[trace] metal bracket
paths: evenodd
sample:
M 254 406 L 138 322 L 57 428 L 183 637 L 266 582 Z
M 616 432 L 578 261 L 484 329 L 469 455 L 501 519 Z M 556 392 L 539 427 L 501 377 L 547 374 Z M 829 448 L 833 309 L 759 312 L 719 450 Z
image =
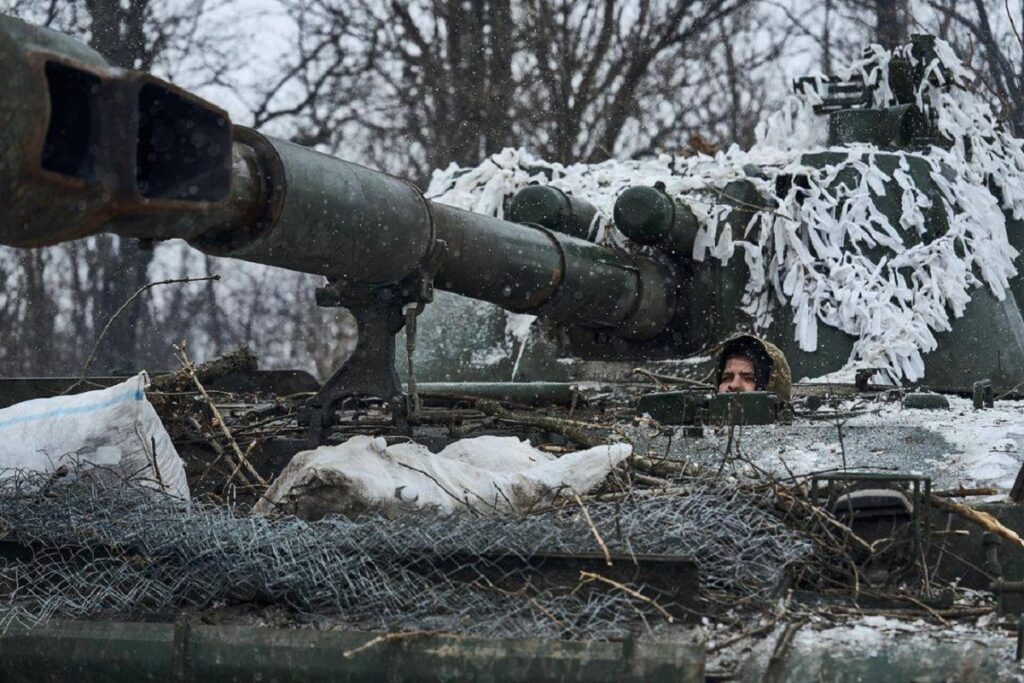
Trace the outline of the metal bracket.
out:
M 778 422 L 783 402 L 774 393 L 759 391 L 755 392 L 741 392 L 719 393 L 709 399 L 707 406 L 706 420 L 709 424 L 725 426 L 758 425 L 774 424 Z
M 724 426 L 729 425 L 757 425 L 774 424 L 792 416 L 783 410 L 783 403 L 775 394 L 767 392 L 741 392 L 710 395 L 705 390 L 684 390 L 680 391 L 648 393 L 640 398 L 637 409 L 638 415 L 647 414 L 662 424 L 691 426 L 696 425 Z
M 912 546 L 911 551 L 912 565 L 920 572 L 924 572 L 922 560 L 927 555 L 931 536 L 931 511 L 932 483 L 930 477 L 909 473 L 889 473 L 854 471 L 812 475 L 810 479 L 810 499 L 819 505 L 822 500 L 828 508 L 844 495 L 849 502 L 849 494 L 857 489 L 874 488 L 885 489 L 896 485 L 898 490 L 909 496 L 911 506 L 910 517 Z M 860 516 L 850 500 L 850 519 L 848 523 L 853 529 Z M 860 513 L 871 513 L 868 509 Z M 871 514 L 863 514 L 866 519 Z
M 411 353 L 415 346 L 415 318 L 433 298 L 433 279 L 446 248 L 444 241 L 437 241 L 431 255 L 418 272 L 400 283 L 376 287 L 352 287 L 342 281 L 332 281 L 316 291 L 317 304 L 321 306 L 345 306 L 354 315 L 358 326 L 358 340 L 352 355 L 332 374 L 298 414 L 299 424 L 308 427 L 307 437 L 315 445 L 323 444 L 338 409 L 350 400 L 365 397 L 375 398 L 390 406 L 396 424 L 404 424 L 408 413 L 416 408 L 401 399 L 402 392 L 395 366 L 396 360 L 395 335 L 412 320 L 413 326 L 407 345 L 411 373 Z
M 793 83 L 793 91 L 798 94 L 803 94 L 808 86 L 821 97 L 821 103 L 813 105 L 813 111 L 817 114 L 828 114 L 839 110 L 855 108 L 862 109 L 870 108 L 872 101 L 872 94 L 877 86 L 865 83 L 863 77 L 857 75 L 848 80 L 844 80 L 833 76 L 822 78 L 810 76 L 796 79 Z
M 388 300 L 391 291 L 385 289 L 377 291 L 380 297 L 379 302 L 348 306 L 358 325 L 358 342 L 352 354 L 327 380 L 299 413 L 298 420 L 309 429 L 308 437 L 316 444 L 322 443 L 332 423 L 335 411 L 349 399 L 359 397 L 377 397 L 386 402 L 400 394 L 401 390 L 395 367 L 395 336 L 404 323 L 400 302 Z
M 987 379 L 975 381 L 972 387 L 972 393 L 973 405 L 976 410 L 994 407 L 994 393 L 991 380 Z
M 406 333 L 406 345 L 408 392 L 405 398 L 404 412 L 407 419 L 414 419 L 419 414 L 421 406 L 416 382 L 414 364 L 414 355 L 416 346 L 417 318 L 424 309 L 424 303 L 410 303 L 403 308 L 404 322 Z
M 873 388 L 870 381 L 873 376 L 882 371 L 882 368 L 866 368 L 858 369 L 855 374 L 855 386 L 858 392 L 864 392 L 871 391 Z

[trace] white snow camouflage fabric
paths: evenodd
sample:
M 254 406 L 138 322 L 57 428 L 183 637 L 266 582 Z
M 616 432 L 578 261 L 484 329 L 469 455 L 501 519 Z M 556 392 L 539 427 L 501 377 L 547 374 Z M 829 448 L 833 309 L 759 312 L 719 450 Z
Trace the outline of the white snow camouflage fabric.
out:
M 695 260 L 744 258 L 750 272 L 743 305 L 759 330 L 770 324 L 778 305 L 793 307 L 796 340 L 803 351 L 817 350 L 819 323 L 835 327 L 857 338 L 846 367 L 886 367 L 894 379 L 918 380 L 925 373 L 922 355 L 937 348 L 934 332 L 950 330 L 951 319 L 961 316 L 976 287 L 987 286 L 997 299 L 1004 299 L 1017 255 L 1007 238 L 1004 210 L 1015 218 L 1024 218 L 1024 156 L 1020 141 L 1005 131 L 988 105 L 968 89 L 973 77 L 948 45 L 940 40 L 917 95 L 919 106 L 936 113 L 938 129 L 954 143 L 949 149 L 934 147 L 925 155 L 914 154 L 929 163 L 950 228 L 946 233 L 921 243 L 904 237 L 922 233 L 932 200 L 912 182 L 905 157 L 891 177 L 870 161 L 881 150 L 868 144 L 834 148 L 845 160 L 818 169 L 801 161 L 806 153 L 827 151 L 827 119 L 811 109 L 821 99 L 814 87 L 790 97 L 782 108 L 758 127 L 758 143 L 747 152 L 735 146 L 714 156 L 673 157 L 565 166 L 538 159 L 525 150 L 507 149 L 474 168 L 449 167 L 435 173 L 427 195 L 438 201 L 501 218 L 504 199 L 529 183 L 552 184 L 593 204 L 598 209 L 591 235 L 600 243 L 628 244 L 611 223 L 616 196 L 632 185 L 663 183 L 668 193 L 684 197 L 703 225 L 692 255 Z M 777 176 L 802 174 L 811 178 L 810 190 L 793 185 L 774 210 L 758 212 L 740 235 L 722 221 L 729 208 L 714 200 L 728 182 L 745 178 L 766 194 L 774 195 Z M 887 78 L 889 61 L 896 55 L 915 60 L 909 45 L 890 52 L 874 45 L 863 58 L 836 74 L 840 79 L 858 75 L 873 86 L 874 105 L 885 106 L 893 101 Z M 903 189 L 902 215 L 895 226 L 871 201 L 870 193 L 885 194 L 887 185 Z M 830 183 L 845 170 L 854 169 L 861 180 L 854 187 L 830 188 Z M 869 258 L 863 252 L 880 246 L 886 254 L 880 261 Z M 752 178 L 743 169 L 753 165 L 762 173 Z

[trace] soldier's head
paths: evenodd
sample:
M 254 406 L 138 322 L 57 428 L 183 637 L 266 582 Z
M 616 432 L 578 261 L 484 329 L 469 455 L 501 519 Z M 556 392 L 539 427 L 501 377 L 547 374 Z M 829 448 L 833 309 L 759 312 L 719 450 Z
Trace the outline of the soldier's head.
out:
M 748 354 L 738 353 L 727 358 L 719 379 L 718 392 L 739 392 L 754 391 L 758 389 L 756 368 L 754 360 Z
M 718 357 L 716 368 L 716 384 L 719 392 L 769 391 L 777 394 L 784 400 L 789 400 L 790 373 L 788 364 L 778 348 L 752 335 L 740 335 L 725 342 Z

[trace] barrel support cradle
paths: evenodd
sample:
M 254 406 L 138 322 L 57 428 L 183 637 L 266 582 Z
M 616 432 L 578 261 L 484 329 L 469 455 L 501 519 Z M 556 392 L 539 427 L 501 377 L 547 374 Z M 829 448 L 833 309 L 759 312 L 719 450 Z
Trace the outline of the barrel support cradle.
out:
M 330 280 L 326 286 L 316 289 L 316 303 L 324 307 L 346 307 L 356 320 L 358 331 L 357 343 L 350 357 L 339 366 L 297 415 L 299 423 L 308 428 L 307 437 L 315 447 L 323 443 L 338 410 L 346 408 L 349 402 L 363 398 L 375 398 L 390 405 L 396 425 L 405 423 L 406 401 L 402 400 L 402 389 L 396 370 L 395 335 L 422 311 L 425 304 L 433 300 L 433 274 L 446 245 L 440 241 L 435 244 L 432 256 L 421 270 L 399 284 L 375 287 L 351 286 L 339 280 Z

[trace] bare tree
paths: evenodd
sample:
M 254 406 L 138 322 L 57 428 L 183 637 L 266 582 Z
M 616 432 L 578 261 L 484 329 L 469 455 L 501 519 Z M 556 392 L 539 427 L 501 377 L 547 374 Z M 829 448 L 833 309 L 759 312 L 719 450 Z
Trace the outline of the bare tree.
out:
M 686 139 L 694 129 L 707 128 L 709 122 L 684 119 L 694 100 L 695 91 L 711 80 L 711 73 L 718 70 L 720 60 L 706 58 L 720 46 L 729 47 L 735 36 L 721 36 L 722 21 L 739 10 L 744 4 L 720 0 L 708 2 L 640 3 L 635 8 L 627 3 L 594 0 L 587 2 L 527 0 L 523 40 L 527 48 L 527 66 L 536 75 L 525 92 L 524 118 L 545 133 L 544 138 L 533 143 L 544 156 L 557 161 L 597 161 L 617 156 L 629 156 Z
M 290 11 L 300 31 L 294 57 L 282 79 L 268 87 L 255 110 L 257 124 L 290 122 L 296 138 L 425 182 L 432 169 L 452 163 L 473 164 L 508 145 L 524 145 L 555 161 L 592 161 L 678 148 L 697 131 L 726 143 L 742 139 L 749 127 L 727 111 L 734 103 L 758 109 L 757 99 L 742 95 L 758 69 L 775 56 L 781 41 L 751 49 L 742 34 L 756 25 L 756 6 L 742 0 L 695 0 L 675 2 L 604 0 L 421 0 L 410 2 L 367 0 L 290 0 Z
M 1024 10 L 1018 5 L 1015 13 L 1007 0 L 929 0 L 928 5 L 936 11 L 939 20 L 946 28 L 945 35 L 961 52 L 970 58 L 983 86 L 992 98 L 1016 135 L 1024 136 L 1024 41 L 1021 36 L 1024 31 Z
M 884 47 L 891 49 L 908 41 L 910 36 L 910 13 L 909 0 L 860 0 L 858 4 L 865 6 L 874 18 L 874 30 L 875 40 Z

